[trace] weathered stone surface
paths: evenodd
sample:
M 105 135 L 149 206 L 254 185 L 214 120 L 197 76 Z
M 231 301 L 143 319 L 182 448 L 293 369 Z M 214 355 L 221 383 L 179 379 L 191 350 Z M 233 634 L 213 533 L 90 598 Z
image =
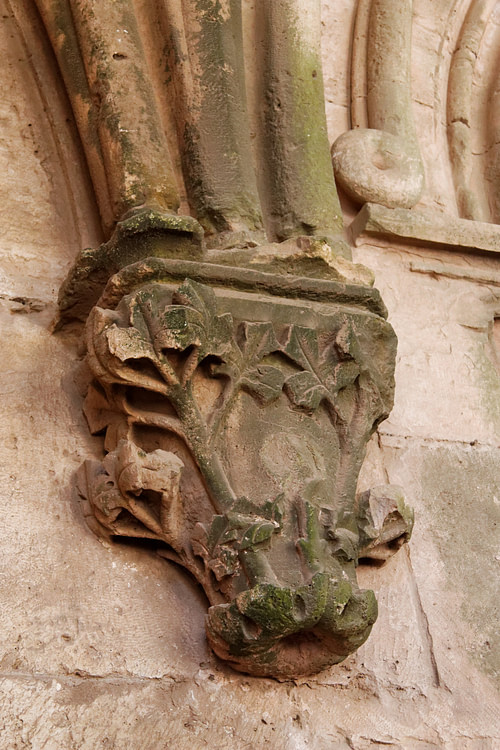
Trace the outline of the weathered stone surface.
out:
M 439 682 L 449 687 L 460 682 L 472 663 L 482 673 L 493 678 L 492 684 L 498 684 L 500 673 L 500 641 L 498 629 L 498 598 L 493 594 L 498 576 L 498 545 L 500 541 L 498 487 L 497 449 L 487 446 L 465 446 L 457 442 L 430 445 L 423 442 L 408 444 L 392 436 L 384 436 L 382 440 L 387 458 L 386 463 L 391 481 L 405 481 L 415 499 L 415 512 L 424 523 L 415 533 L 419 545 L 411 551 L 411 564 L 420 593 L 422 607 L 425 612 L 429 636 L 436 639 L 432 647 Z M 463 514 L 474 519 L 474 527 L 464 527 L 459 519 Z M 432 565 L 436 569 L 432 579 L 423 584 Z M 439 534 L 431 534 L 431 528 L 439 522 L 442 526 Z M 453 648 L 455 642 L 462 644 L 459 653 Z M 491 588 L 482 584 L 483 579 L 492 581 Z M 438 560 L 446 558 L 448 564 L 444 566 Z M 462 552 L 463 548 L 469 549 L 466 557 Z
M 500 253 L 500 230 L 497 225 L 485 223 L 469 221 L 433 211 L 409 211 L 402 208 L 387 208 L 376 204 L 368 203 L 363 207 L 350 226 L 350 232 L 355 242 L 362 242 L 362 235 L 386 237 L 414 244 L 424 243 L 436 246 L 444 246 L 455 251 L 460 249 L 496 253 Z
M 58 327 L 70 321 L 85 321 L 91 308 L 98 299 L 110 276 L 124 267 L 137 261 L 152 256 L 159 258 L 172 257 L 202 258 L 203 230 L 197 221 L 189 216 L 181 216 L 146 208 L 135 211 L 125 220 L 118 222 L 110 240 L 94 249 L 90 248 L 81 251 L 69 271 L 59 291 L 58 299 L 59 309 Z
M 310 277 L 336 280 L 350 284 L 358 284 L 362 286 L 373 286 L 373 274 L 367 267 L 351 262 L 351 250 L 343 238 L 325 238 L 301 235 L 279 243 L 264 243 L 248 249 L 235 248 L 231 250 L 210 253 L 209 257 L 212 262 L 236 266 L 253 267 L 260 270 L 285 275 L 296 274 Z
M 404 486 L 417 518 L 409 558 L 404 550 L 380 568 L 358 566 L 359 587 L 376 591 L 380 611 L 370 637 L 355 656 L 315 677 L 294 684 L 247 677 L 222 667 L 207 647 L 202 616 L 206 603 L 197 586 L 175 566 L 131 545 L 102 546 L 85 527 L 76 499 L 67 493 L 84 458 L 102 459 L 99 439 L 90 437 L 81 410 L 82 390 L 75 384 L 78 342 L 66 332 L 48 336 L 57 290 L 79 249 L 104 242 L 80 150 L 50 55 L 41 70 L 39 51 L 43 33 L 26 34 L 37 18 L 23 2 L 1 2 L 0 42 L 4 69 L 2 80 L 0 263 L 2 438 L 0 445 L 2 541 L 0 640 L 2 644 L 1 744 L 7 748 L 43 750 L 114 748 L 244 748 L 372 750 L 379 745 L 406 750 L 497 750 L 500 740 L 493 632 L 498 576 L 493 550 L 499 480 L 499 380 L 492 333 L 499 315 L 497 254 L 479 254 L 447 243 L 417 246 L 378 235 L 354 249 L 355 259 L 372 267 L 399 341 L 395 410 L 370 444 L 359 485 L 360 491 L 390 482 Z M 412 107 L 426 173 L 426 188 L 421 205 L 456 216 L 457 207 L 446 133 L 446 100 L 450 65 L 469 2 L 415 0 L 412 47 Z M 353 1 L 322 1 L 324 70 L 330 143 L 349 128 L 348 85 Z M 482 191 L 482 163 L 490 161 L 494 176 L 496 144 L 482 136 L 494 132 L 496 99 L 485 95 L 497 73 L 494 24 L 488 22 L 477 60 L 472 115 L 474 169 L 470 184 L 486 208 L 491 194 Z M 25 47 L 11 18 L 23 16 Z M 155 69 L 155 43 L 146 47 Z M 346 221 L 358 210 L 345 203 Z M 253 50 L 250 32 L 244 42 Z
M 178 288 L 156 282 L 154 276 L 120 301 L 116 309 L 93 308 L 87 324 L 88 363 L 99 384 L 90 389 L 84 408 L 92 433 L 106 432 L 104 463 L 87 462 L 79 483 L 91 529 L 120 537 L 152 539 L 166 546 L 161 553 L 186 567 L 202 586 L 211 604 L 206 621 L 208 639 L 216 654 L 244 672 L 286 678 L 316 672 L 345 658 L 367 638 L 377 613 L 373 592 L 358 590 L 354 571 L 359 555 L 385 560 L 411 535 L 412 518 L 399 494 L 383 489 L 361 497 L 355 506 L 355 486 L 367 439 L 377 423 L 387 415 L 392 402 L 392 373 L 395 341 L 389 325 L 363 308 L 334 306 L 338 285 L 330 284 L 328 302 L 302 310 L 292 301 L 248 293 L 244 296 L 187 280 Z M 157 261 L 158 269 L 168 270 L 170 263 Z M 120 274 L 134 279 L 132 267 Z M 138 263 L 138 284 L 145 273 Z M 234 267 L 232 278 L 242 274 Z
M 160 278 L 173 283 L 180 282 L 188 277 L 197 282 L 209 284 L 238 292 L 261 292 L 273 298 L 285 298 L 289 300 L 306 300 L 311 303 L 332 303 L 365 309 L 385 319 L 388 313 L 377 289 L 359 284 L 361 274 L 372 282 L 372 274 L 363 270 L 364 266 L 344 261 L 347 266 L 339 281 L 328 278 L 329 274 L 323 274 L 326 278 L 311 276 L 298 276 L 293 273 L 282 273 L 277 256 L 278 272 L 273 268 L 271 272 L 258 270 L 260 264 L 249 262 L 249 267 L 242 266 L 236 269 L 229 264 L 191 262 L 174 259 L 148 258 L 144 261 L 126 267 L 110 279 L 98 302 L 102 307 L 116 307 L 123 296 L 130 293 L 141 283 L 151 283 Z M 299 306 L 306 313 L 306 305 L 296 302 Z M 356 276 L 353 280 L 349 280 L 349 272 Z M 304 254 L 304 261 L 311 260 Z M 357 267 L 362 269 L 356 272 Z
M 406 331 L 406 336 L 399 335 L 396 379 L 402 386 L 396 390 L 394 407 L 388 420 L 379 428 L 382 432 L 422 440 L 450 441 L 497 446 L 500 432 L 500 384 L 491 334 L 493 322 L 499 311 L 499 291 L 494 285 L 470 282 L 466 276 L 457 279 L 412 272 L 411 263 L 420 261 L 425 250 L 415 248 L 409 253 L 407 248 L 386 250 L 363 244 L 357 249 L 358 260 L 370 263 L 390 311 L 390 319 L 397 332 Z M 491 259 L 473 257 L 476 270 L 482 268 L 485 275 L 491 267 Z M 472 258 L 453 254 L 453 259 L 461 262 L 465 275 Z M 436 255 L 441 261 L 450 259 L 449 252 Z M 494 487 L 498 484 L 499 478 L 495 474 L 491 479 Z
M 390 207 L 412 208 L 421 198 L 425 183 L 423 166 L 412 112 L 411 95 L 411 41 L 413 17 L 413 1 L 372 0 L 358 3 L 352 47 L 351 84 L 351 130 L 346 132 L 335 141 L 332 148 L 333 163 L 337 182 L 354 201 L 363 203 L 370 201 Z

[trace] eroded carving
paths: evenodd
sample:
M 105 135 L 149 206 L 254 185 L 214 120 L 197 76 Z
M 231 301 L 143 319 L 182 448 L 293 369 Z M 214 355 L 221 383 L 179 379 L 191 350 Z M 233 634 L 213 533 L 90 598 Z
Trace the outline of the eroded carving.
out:
M 106 431 L 104 462 L 87 462 L 80 483 L 92 527 L 110 534 L 157 539 L 163 555 L 184 565 L 202 585 L 211 604 L 207 617 L 207 636 L 215 652 L 241 671 L 284 678 L 317 671 L 346 657 L 366 639 L 378 612 L 373 592 L 359 590 L 354 571 L 360 555 L 384 560 L 409 536 L 413 520 L 399 493 L 389 487 L 356 497 L 356 481 L 367 441 L 376 424 L 387 415 L 392 403 L 394 335 L 387 322 L 364 308 L 315 303 L 306 311 L 298 303 L 216 288 L 187 279 L 180 287 L 166 281 L 145 283 L 124 296 L 115 309 L 94 308 L 87 324 L 88 361 L 97 380 L 86 398 L 85 410 L 92 432 Z

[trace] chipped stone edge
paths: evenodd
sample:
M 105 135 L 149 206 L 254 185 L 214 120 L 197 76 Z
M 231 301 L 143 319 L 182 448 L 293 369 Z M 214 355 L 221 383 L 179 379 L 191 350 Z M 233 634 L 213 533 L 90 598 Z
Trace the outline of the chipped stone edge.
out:
M 354 245 L 358 246 L 367 242 L 369 237 L 377 236 L 394 238 L 410 244 L 421 244 L 457 252 L 472 251 L 500 254 L 500 226 L 496 225 L 448 216 L 432 210 L 412 210 L 400 208 L 391 208 L 367 202 L 354 219 L 349 228 L 349 232 Z

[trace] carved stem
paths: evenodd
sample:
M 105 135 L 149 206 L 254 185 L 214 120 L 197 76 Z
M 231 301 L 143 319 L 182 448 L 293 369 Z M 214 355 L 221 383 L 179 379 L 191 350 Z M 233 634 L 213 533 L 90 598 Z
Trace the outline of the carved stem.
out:
M 195 401 L 190 383 L 183 387 L 179 385 L 168 390 L 168 396 L 175 408 L 184 426 L 187 442 L 200 469 L 201 474 L 207 486 L 214 507 L 217 512 L 222 513 L 231 506 L 236 498 L 219 459 L 211 447 L 205 421 Z
M 127 415 L 133 417 L 133 423 L 147 426 L 154 427 L 171 432 L 186 441 L 186 435 L 179 420 L 149 411 L 141 411 L 132 407 L 127 403 L 125 403 L 123 409 Z
M 265 583 L 272 584 L 278 586 L 279 582 L 278 578 L 274 572 L 268 560 L 264 551 L 256 549 L 248 549 L 239 552 L 239 559 L 247 576 L 249 587 Z
M 210 426 L 210 445 L 214 446 L 224 421 L 229 414 L 233 405 L 235 402 L 240 390 L 240 377 L 236 378 L 230 378 L 227 386 L 223 395 L 223 401 L 220 407 L 213 415 Z
M 357 388 L 354 396 L 355 402 L 354 413 L 349 423 L 345 423 L 337 417 L 337 424 L 340 453 L 335 488 L 336 494 L 335 503 L 339 506 L 349 507 L 349 499 L 355 496 L 357 481 L 362 462 L 366 452 L 366 444 L 374 428 L 372 421 L 366 416 L 370 414 L 370 404 L 372 400 L 369 393 L 362 388 Z M 353 515 L 353 530 L 357 531 L 355 519 Z

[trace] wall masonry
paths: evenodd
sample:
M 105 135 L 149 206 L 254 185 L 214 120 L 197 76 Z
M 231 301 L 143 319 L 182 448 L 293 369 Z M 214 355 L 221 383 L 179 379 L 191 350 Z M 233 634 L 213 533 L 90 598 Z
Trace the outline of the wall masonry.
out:
M 102 461 L 102 436 L 91 436 L 81 407 L 91 377 L 83 361 L 82 326 L 76 322 L 53 333 L 58 291 L 82 247 L 98 247 L 106 238 L 73 111 L 40 19 L 30 3 L 0 0 L 0 49 L 3 62 L 0 145 L 1 232 L 0 309 L 3 337 L 2 420 L 4 436 L 0 449 L 2 525 L 0 746 L 17 750 L 203 748 L 356 749 L 384 746 L 406 749 L 494 750 L 500 741 L 498 702 L 499 641 L 498 634 L 500 373 L 497 322 L 500 317 L 499 229 L 497 223 L 498 73 L 495 61 L 500 40 L 498 3 L 449 0 L 394 3 L 324 0 L 321 4 L 322 55 L 329 145 L 355 126 L 392 133 L 365 103 L 367 81 L 362 59 L 375 55 L 369 22 L 403 4 L 411 16 L 411 42 L 404 52 L 391 40 L 391 54 L 406 54 L 404 114 L 413 127 L 410 150 L 426 176 L 421 195 L 414 204 L 383 205 L 381 197 L 348 195 L 338 182 L 343 229 L 336 222 L 330 229 L 340 246 L 349 248 L 354 262 L 371 268 L 397 338 L 395 407 L 371 439 L 358 482 L 359 491 L 386 484 L 402 486 L 416 519 L 412 540 L 381 567 L 362 563 L 357 569 L 359 588 L 375 590 L 380 613 L 367 642 L 342 662 L 314 675 L 281 681 L 238 673 L 215 656 L 206 643 L 204 617 L 207 605 L 203 591 L 182 568 L 156 555 L 153 547 L 101 540 L 85 524 L 77 489 L 77 473 L 84 460 Z M 252 27 L 256 2 L 244 0 L 245 55 L 249 58 L 259 30 Z M 247 83 L 249 133 L 254 143 L 257 95 L 251 75 Z M 153 89 L 157 87 L 160 62 L 151 56 L 156 44 L 146 45 Z M 186 189 L 180 185 L 180 202 L 186 211 Z M 379 152 L 367 157 L 384 166 Z M 148 3 L 136 2 L 139 18 Z

